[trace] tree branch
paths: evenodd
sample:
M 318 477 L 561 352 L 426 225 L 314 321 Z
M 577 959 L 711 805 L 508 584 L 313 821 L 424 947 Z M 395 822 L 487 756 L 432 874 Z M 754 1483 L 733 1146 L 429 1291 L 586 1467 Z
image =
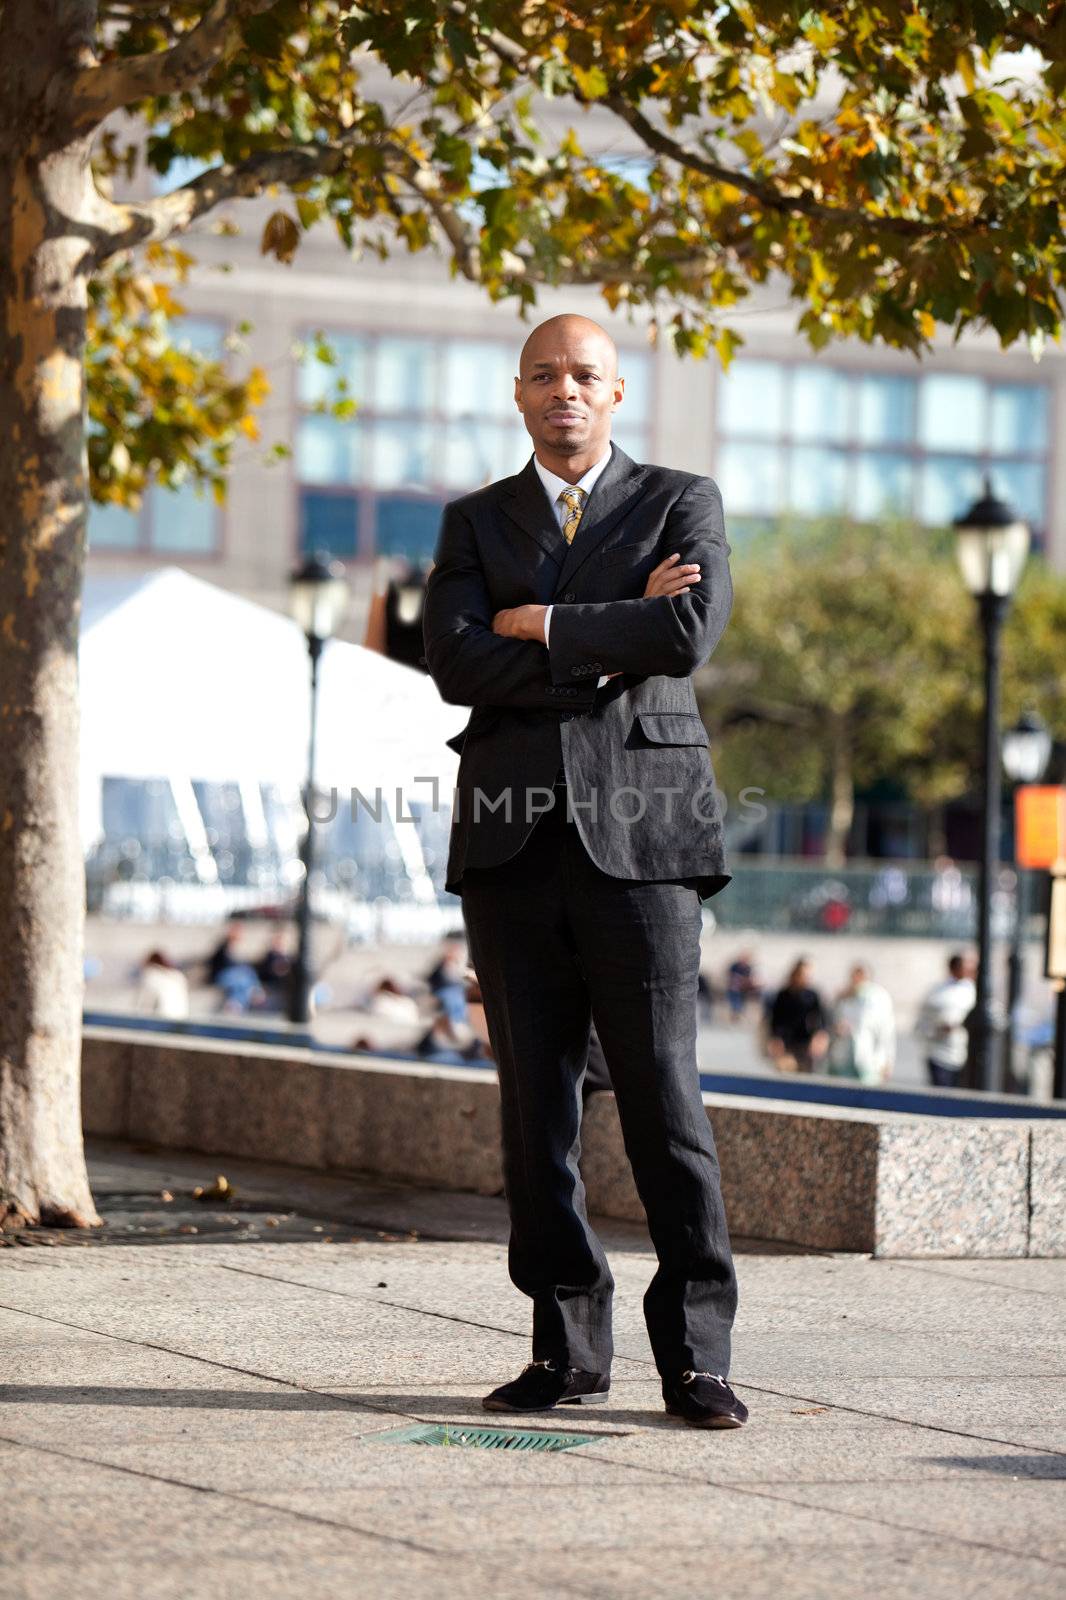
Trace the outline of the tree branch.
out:
M 191 88 L 239 46 L 241 22 L 269 9 L 277 0 L 214 0 L 200 20 L 169 49 L 95 64 L 54 80 L 53 98 L 63 103 L 75 132 L 85 132 L 97 126 L 110 113 L 144 99 L 177 93 Z
M 219 204 L 231 199 L 255 197 L 274 184 L 293 186 L 317 177 L 334 175 L 341 168 L 349 152 L 344 145 L 322 143 L 296 146 L 280 151 L 261 152 L 239 163 L 213 168 L 166 195 L 150 201 L 118 203 L 100 202 L 113 226 L 100 230 L 86 265 L 90 273 L 100 267 L 111 255 L 152 242 L 159 242 L 185 229 Z
M 984 230 L 988 225 L 980 221 L 953 223 L 944 220 L 926 221 L 922 219 L 887 216 L 824 205 L 808 194 L 786 195 L 772 185 L 740 171 L 725 167 L 658 128 L 637 107 L 615 90 L 597 103 L 604 104 L 632 129 L 648 148 L 688 169 L 698 172 L 716 182 L 727 184 L 748 194 L 766 209 L 782 213 L 792 213 L 835 224 L 850 223 L 859 228 L 906 237 L 942 237 L 948 234 Z

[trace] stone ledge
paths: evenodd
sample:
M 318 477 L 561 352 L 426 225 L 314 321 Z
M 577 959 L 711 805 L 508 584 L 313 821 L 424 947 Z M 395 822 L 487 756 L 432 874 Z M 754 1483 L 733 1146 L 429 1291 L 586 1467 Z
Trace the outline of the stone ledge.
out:
M 705 1094 L 723 1171 L 723 1188 L 732 1232 L 798 1247 L 900 1257 L 977 1257 L 1066 1256 L 1066 1127 L 1060 1122 L 954 1119 Z M 498 1092 L 494 1077 L 484 1071 L 321 1055 L 311 1051 L 250 1043 L 163 1039 L 157 1034 L 87 1026 L 83 1038 L 83 1119 L 86 1133 L 176 1148 L 280 1162 L 316 1169 L 358 1171 L 404 1181 L 487 1194 L 502 1191 L 498 1141 Z M 626 1158 L 613 1095 L 592 1097 L 584 1118 L 582 1167 L 590 1212 L 617 1219 L 644 1221 Z

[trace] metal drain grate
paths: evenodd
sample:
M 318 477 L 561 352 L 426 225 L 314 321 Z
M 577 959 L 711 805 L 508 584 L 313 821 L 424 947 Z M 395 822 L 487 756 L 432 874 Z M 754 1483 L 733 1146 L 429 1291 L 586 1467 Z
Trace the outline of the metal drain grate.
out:
M 531 1431 L 456 1425 L 415 1425 L 372 1436 L 369 1442 L 414 1444 L 519 1451 L 558 1451 L 594 1442 L 597 1436 L 566 1432 Z

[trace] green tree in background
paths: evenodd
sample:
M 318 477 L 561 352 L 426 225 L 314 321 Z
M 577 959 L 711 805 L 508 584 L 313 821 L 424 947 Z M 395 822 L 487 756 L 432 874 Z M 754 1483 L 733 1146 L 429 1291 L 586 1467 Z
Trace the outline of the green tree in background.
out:
M 158 249 L 231 201 L 274 194 L 262 249 L 289 262 L 309 228 L 327 223 L 350 249 L 440 248 L 454 272 L 525 311 L 542 285 L 597 284 L 608 305 L 638 308 L 683 351 L 731 353 L 738 340 L 721 315 L 774 274 L 791 288 L 802 330 L 816 347 L 845 334 L 922 353 L 938 328 L 988 327 L 1035 350 L 1061 327 L 1066 9 L 1063 4 L 840 3 L 828 8 L 674 0 L 576 5 L 476 0 L 0 0 L 0 749 L 0 935 L 7 987 L 0 1015 L 0 1218 L 93 1223 L 78 1117 L 84 903 L 78 827 L 77 646 L 88 496 L 134 501 L 148 480 L 222 482 L 232 446 L 262 391 L 261 374 L 234 383 L 218 364 L 168 349 L 160 335 L 169 270 Z M 164 176 L 182 159 L 203 169 L 167 193 L 130 199 L 129 181 L 142 161 Z M 573 112 L 571 131 L 546 138 L 537 123 L 547 99 Z
M 842 865 L 858 790 L 885 779 L 901 784 L 917 804 L 931 808 L 965 795 L 977 782 L 980 699 L 980 645 L 973 603 L 960 580 L 949 535 L 906 526 L 870 527 L 828 521 L 806 527 L 785 525 L 771 538 L 757 540 L 735 558 L 736 602 L 728 630 L 698 684 L 701 708 L 716 740 L 716 775 L 726 794 L 757 786 L 772 800 L 827 801 L 826 863 Z M 1004 711 L 1009 720 L 1028 707 L 1041 712 L 1056 737 L 1066 739 L 1066 581 L 1034 559 L 1021 586 L 1005 632 Z

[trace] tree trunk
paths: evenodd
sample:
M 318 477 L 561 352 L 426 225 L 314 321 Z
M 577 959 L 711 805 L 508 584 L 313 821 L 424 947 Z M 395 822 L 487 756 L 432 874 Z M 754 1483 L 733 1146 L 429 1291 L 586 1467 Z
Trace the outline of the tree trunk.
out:
M 846 720 L 833 717 L 830 729 L 830 804 L 825 856 L 826 866 L 836 869 L 843 868 L 847 858 L 847 843 L 854 817 L 854 783 L 850 742 Z
M 99 1222 L 88 1186 L 81 1133 L 80 1071 L 85 885 L 79 826 L 78 632 L 85 543 L 87 476 L 85 451 L 86 219 L 93 211 L 87 141 L 64 145 L 51 135 L 45 110 L 47 77 L 70 44 L 71 16 L 86 8 L 15 2 L 5 16 L 6 68 L 0 68 L 0 752 L 0 1227 L 32 1222 L 86 1226 Z
M 926 840 L 925 847 L 927 859 L 931 861 L 947 854 L 946 812 L 943 803 L 926 808 Z

